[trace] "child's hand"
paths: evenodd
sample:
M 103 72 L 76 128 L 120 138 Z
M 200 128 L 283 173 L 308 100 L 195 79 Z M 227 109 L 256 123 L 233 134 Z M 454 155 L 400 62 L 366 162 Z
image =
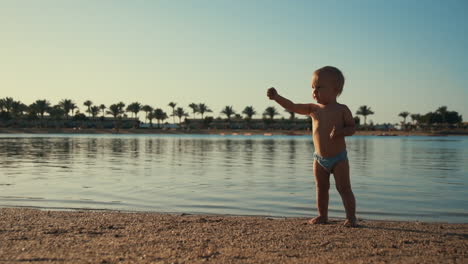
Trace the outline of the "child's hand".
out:
M 334 125 L 333 128 L 330 134 L 330 139 L 335 139 L 339 137 L 338 133 L 339 134 L 336 130 L 336 128 Z
M 268 96 L 270 100 L 274 100 L 275 98 L 278 94 L 275 88 L 273 87 L 272 87 L 268 89 L 267 92 L 267 96 Z
M 313 119 L 317 120 L 318 119 L 318 115 L 317 111 L 314 111 L 310 113 L 310 115 Z

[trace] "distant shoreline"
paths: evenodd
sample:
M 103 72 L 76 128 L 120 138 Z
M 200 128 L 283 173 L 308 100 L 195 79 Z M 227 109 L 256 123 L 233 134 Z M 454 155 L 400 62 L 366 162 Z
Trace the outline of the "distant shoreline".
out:
M 174 129 L 151 129 L 147 128 L 131 129 L 121 129 L 117 130 L 111 129 L 93 129 L 49 128 L 0 128 L 0 134 L 196 134 L 219 135 L 243 135 L 247 136 L 252 135 L 288 135 L 292 136 L 311 135 L 311 131 L 305 130 L 269 130 L 229 129 L 194 129 L 190 130 Z M 447 130 L 445 131 L 426 132 L 424 131 L 356 131 L 355 135 L 384 136 L 453 136 L 468 135 L 468 130 Z

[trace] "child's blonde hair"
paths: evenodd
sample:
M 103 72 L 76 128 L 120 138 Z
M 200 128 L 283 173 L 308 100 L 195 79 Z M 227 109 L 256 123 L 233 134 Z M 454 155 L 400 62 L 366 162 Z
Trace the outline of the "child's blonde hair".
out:
M 339 96 L 342 93 L 344 85 L 345 80 L 344 76 L 341 71 L 337 68 L 332 66 L 326 66 L 316 70 L 313 74 L 318 75 L 322 73 L 329 73 L 333 75 L 331 76 L 334 76 L 336 83 L 338 91 L 337 91 Z

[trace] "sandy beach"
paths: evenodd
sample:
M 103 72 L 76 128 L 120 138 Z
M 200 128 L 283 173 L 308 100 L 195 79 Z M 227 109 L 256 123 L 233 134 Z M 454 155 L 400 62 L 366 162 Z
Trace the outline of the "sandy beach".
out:
M 0 210 L 0 263 L 320 263 L 393 263 L 466 263 L 468 251 L 468 224 L 427 223 L 419 222 L 394 222 L 361 220 L 359 228 L 347 228 L 342 226 L 342 220 L 332 219 L 329 225 L 309 225 L 306 218 L 282 218 L 146 213 L 113 212 L 103 211 L 45 211 L 32 209 L 4 208 Z

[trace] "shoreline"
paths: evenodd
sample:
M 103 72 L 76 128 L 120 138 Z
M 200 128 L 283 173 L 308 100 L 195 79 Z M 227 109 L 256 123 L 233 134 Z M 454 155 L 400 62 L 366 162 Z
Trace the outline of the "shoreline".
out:
M 268 136 L 277 135 L 285 135 L 294 136 L 311 135 L 312 132 L 307 130 L 269 130 L 229 129 L 195 129 L 191 130 L 171 129 L 151 129 L 147 128 L 139 129 L 121 129 L 117 130 L 111 129 L 89 129 L 53 128 L 0 128 L 0 134 L 191 134 L 214 135 L 242 135 L 246 136 L 255 135 L 264 135 Z M 438 131 L 434 132 L 414 131 L 367 131 L 359 130 L 353 135 L 376 136 L 468 136 L 468 131 Z
M 0 263 L 23 262 L 74 263 L 271 263 L 316 263 L 320 261 L 334 263 L 374 263 L 378 262 L 405 263 L 463 263 L 468 255 L 468 223 L 458 224 L 371 220 L 361 220 L 359 228 L 347 228 L 342 226 L 342 220 L 332 219 L 328 225 L 307 225 L 308 218 L 277 218 L 250 216 L 200 215 L 106 211 L 50 211 L 21 208 L 0 208 Z

